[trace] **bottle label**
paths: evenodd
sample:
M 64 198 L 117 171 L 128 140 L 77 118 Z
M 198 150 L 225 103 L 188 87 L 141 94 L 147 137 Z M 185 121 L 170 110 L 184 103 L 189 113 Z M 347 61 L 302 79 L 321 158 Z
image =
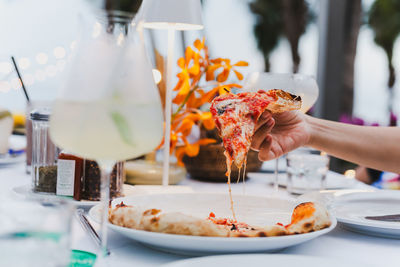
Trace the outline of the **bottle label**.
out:
M 74 192 L 74 188 L 75 168 L 75 161 L 73 160 L 69 160 L 59 159 L 57 163 L 57 182 L 56 193 L 57 195 L 68 196 L 73 196 Z

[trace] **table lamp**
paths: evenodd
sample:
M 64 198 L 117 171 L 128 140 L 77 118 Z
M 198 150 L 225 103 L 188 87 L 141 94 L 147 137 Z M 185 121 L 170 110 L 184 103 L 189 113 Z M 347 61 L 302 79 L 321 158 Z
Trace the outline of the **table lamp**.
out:
M 164 138 L 163 165 L 163 170 L 162 185 L 167 187 L 169 180 L 169 161 L 170 155 L 169 146 L 170 142 L 171 120 L 172 98 L 172 92 L 173 88 L 172 83 L 172 69 L 174 58 L 173 54 L 174 50 L 175 34 L 175 30 L 199 30 L 203 29 L 201 14 L 201 5 L 200 0 L 146 0 L 143 4 L 142 18 L 143 22 L 142 27 L 154 29 L 162 29 L 168 31 L 168 44 L 166 86 L 165 109 L 165 134 Z

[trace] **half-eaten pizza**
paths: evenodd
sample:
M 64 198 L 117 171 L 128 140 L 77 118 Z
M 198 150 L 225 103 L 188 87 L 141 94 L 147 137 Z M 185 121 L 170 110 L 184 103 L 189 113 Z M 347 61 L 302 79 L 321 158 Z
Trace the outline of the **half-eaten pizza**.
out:
M 145 209 L 138 206 L 126 205 L 122 202 L 109 210 L 109 220 L 112 224 L 133 229 L 141 230 L 160 233 L 197 236 L 224 237 L 264 237 L 288 235 L 306 233 L 330 227 L 331 223 L 328 212 L 321 204 L 311 202 L 307 202 L 297 205 L 293 211 L 291 218 L 291 222 L 287 225 L 277 223 L 273 225 L 263 226 L 259 226 L 251 225 L 228 218 L 218 218 L 211 212 L 207 218 L 199 218 L 178 212 L 164 212 L 158 209 Z

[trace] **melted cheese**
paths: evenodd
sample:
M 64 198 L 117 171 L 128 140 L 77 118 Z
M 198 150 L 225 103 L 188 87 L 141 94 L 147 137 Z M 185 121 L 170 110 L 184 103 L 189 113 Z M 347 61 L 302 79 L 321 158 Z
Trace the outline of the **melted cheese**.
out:
M 226 175 L 228 178 L 228 182 L 227 180 L 229 190 L 230 206 L 234 220 L 236 220 L 236 217 L 234 209 L 234 204 L 232 196 L 231 185 L 231 168 L 232 162 L 231 158 L 227 152 L 225 151 L 224 153 L 226 157 L 226 161 L 227 169 Z

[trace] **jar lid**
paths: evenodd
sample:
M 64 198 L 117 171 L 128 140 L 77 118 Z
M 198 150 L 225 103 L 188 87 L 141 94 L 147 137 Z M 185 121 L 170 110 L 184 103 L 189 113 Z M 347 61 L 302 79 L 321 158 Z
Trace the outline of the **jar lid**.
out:
M 43 108 L 34 109 L 30 114 L 30 118 L 33 120 L 42 121 L 48 121 L 51 114 L 51 108 L 47 107 L 43 107 Z

